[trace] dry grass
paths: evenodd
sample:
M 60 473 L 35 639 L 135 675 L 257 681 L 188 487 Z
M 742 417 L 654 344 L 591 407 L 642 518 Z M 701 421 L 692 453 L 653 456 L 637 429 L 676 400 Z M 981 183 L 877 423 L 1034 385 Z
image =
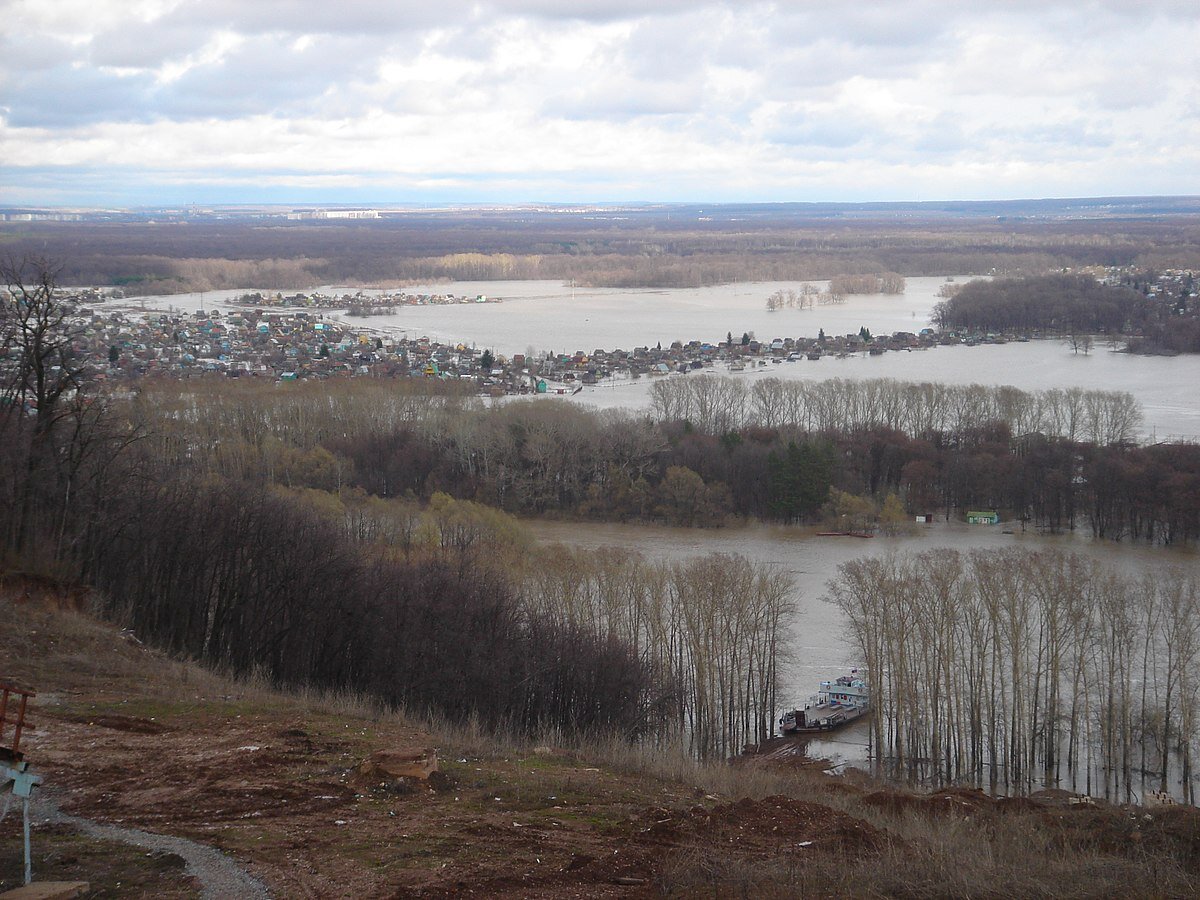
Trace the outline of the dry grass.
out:
M 850 811 L 885 827 L 886 841 L 880 851 L 844 856 L 795 854 L 771 860 L 749 860 L 686 848 L 673 855 L 662 871 L 660 886 L 668 896 L 773 897 L 1028 898 L 1155 897 L 1196 897 L 1200 886 L 1195 873 L 1172 856 L 1136 851 L 1123 854 L 1063 843 L 1061 835 L 1034 816 L 981 816 L 977 818 L 930 817 L 914 814 L 873 816 L 859 804 L 849 803 Z
M 79 699 L 123 701 L 130 696 L 151 707 L 201 713 L 214 703 L 337 721 L 402 725 L 422 730 L 446 756 L 515 762 L 496 770 L 511 780 L 520 771 L 544 793 L 561 793 L 560 786 L 542 791 L 547 772 L 526 763 L 534 757 L 547 757 L 546 765 L 566 767 L 553 777 L 571 778 L 578 767 L 595 767 L 629 796 L 620 803 L 660 803 L 664 784 L 679 798 L 732 800 L 783 795 L 830 807 L 868 823 L 884 835 L 882 846 L 846 857 L 794 852 L 776 859 L 749 859 L 717 850 L 684 846 L 669 852 L 659 871 L 659 888 L 669 896 L 990 897 L 1200 896 L 1199 821 L 1185 811 L 1144 821 L 1142 814 L 1114 808 L 1076 809 L 1002 808 L 981 796 L 975 804 L 933 804 L 927 795 L 892 790 L 883 804 L 869 800 L 876 788 L 822 775 L 819 768 L 695 761 L 681 745 L 652 748 L 602 736 L 574 738 L 550 730 L 533 736 L 487 730 L 478 720 L 461 723 L 412 717 L 353 693 L 276 689 L 262 678 L 231 679 L 149 649 L 115 627 L 94 620 L 71 603 L 37 603 L 10 589 L 0 599 L 1 675 L 37 688 L 40 703 L 67 706 Z M 489 782 L 487 792 L 503 791 Z
M 956 813 L 921 803 L 928 795 L 894 789 L 898 803 L 882 805 L 863 802 L 875 789 L 824 776 L 818 767 L 788 768 L 695 761 L 680 746 L 656 750 L 617 741 L 597 741 L 575 746 L 571 752 L 612 770 L 684 783 L 709 796 L 725 800 L 783 795 L 821 804 L 867 822 L 886 836 L 881 850 L 846 857 L 793 855 L 765 861 L 685 847 L 674 853 L 661 874 L 660 889 L 671 896 L 769 897 L 1200 897 L 1200 871 L 1185 834 L 1170 835 L 1152 850 L 1143 843 L 1144 820 L 1122 809 L 1082 809 L 1064 815 L 1084 817 L 1066 826 L 1049 811 L 997 810 L 988 801 Z
M 776 898 L 794 897 L 995 898 L 1195 897 L 1196 884 L 1177 871 L 1164 870 L 1158 865 L 1090 854 L 1073 854 L 1068 858 L 1054 860 L 1032 857 L 1003 865 L 991 865 L 989 847 L 965 842 L 953 846 L 954 855 L 934 854 L 897 842 L 866 858 L 790 857 L 764 861 L 729 858 L 707 851 L 683 850 L 671 858 L 658 883 L 666 896 L 694 896 Z

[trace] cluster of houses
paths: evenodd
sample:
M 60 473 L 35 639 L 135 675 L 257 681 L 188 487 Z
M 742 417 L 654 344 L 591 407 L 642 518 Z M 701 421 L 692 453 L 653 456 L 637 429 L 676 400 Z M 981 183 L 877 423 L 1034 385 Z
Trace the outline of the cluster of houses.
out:
M 1154 278 L 1144 285 L 1144 290 L 1147 295 L 1170 304 L 1174 313 L 1181 315 L 1200 311 L 1200 281 L 1193 271 L 1185 269 L 1169 269 L 1156 274 Z M 1127 278 L 1126 284 L 1131 280 Z
M 473 379 L 482 391 L 493 394 L 552 392 L 546 381 L 530 371 L 522 354 L 506 359 L 472 347 L 441 344 L 426 337 L 411 339 L 355 328 L 345 322 L 303 310 L 258 309 L 141 315 L 117 311 L 100 312 L 84 307 L 74 349 L 92 360 L 98 379 L 132 378 L 159 374 L 183 377 L 214 375 L 233 377 L 266 377 L 282 381 L 316 378 L 363 376 Z
M 103 375 L 146 375 L 160 373 L 183 375 L 214 373 L 232 376 L 259 375 L 285 380 L 342 375 L 424 375 L 432 353 L 407 353 L 408 342 L 349 326 L 343 322 L 303 310 L 258 309 L 139 315 L 85 309 L 77 349 L 94 358 Z
M 820 359 L 826 355 L 922 350 L 941 344 L 1004 340 L 996 336 L 964 336 L 925 329 L 871 338 L 866 333 L 813 338 L 779 338 L 763 342 L 748 336 L 715 343 L 696 341 L 624 349 L 545 353 L 531 359 L 520 353 L 507 357 L 461 344 L 443 344 L 424 337 L 402 337 L 353 326 L 344 320 L 294 306 L 268 305 L 235 310 L 141 314 L 84 308 L 77 349 L 92 359 L 101 378 L 138 377 L 152 374 L 258 376 L 284 380 L 356 376 L 469 379 L 482 394 L 569 393 L 606 379 L 666 376 L 705 370 L 734 374 L 756 367 Z

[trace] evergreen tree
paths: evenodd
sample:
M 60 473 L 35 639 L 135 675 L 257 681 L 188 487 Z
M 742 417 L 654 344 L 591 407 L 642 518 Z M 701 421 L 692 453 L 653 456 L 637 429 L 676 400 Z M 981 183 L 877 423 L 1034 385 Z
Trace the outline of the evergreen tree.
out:
M 814 514 L 824 504 L 829 494 L 833 474 L 834 462 L 832 449 L 828 445 L 811 442 L 797 443 L 791 440 L 782 456 L 772 452 L 768 458 L 771 497 L 769 507 L 772 513 L 788 523 Z

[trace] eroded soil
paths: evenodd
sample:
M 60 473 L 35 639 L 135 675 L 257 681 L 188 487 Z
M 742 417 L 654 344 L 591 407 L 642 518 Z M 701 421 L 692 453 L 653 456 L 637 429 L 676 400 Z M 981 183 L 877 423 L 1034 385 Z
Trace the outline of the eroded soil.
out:
M 922 794 L 881 789 L 861 776 L 830 779 L 791 746 L 774 745 L 757 758 L 740 761 L 743 788 L 765 770 L 784 773 L 788 792 L 746 789 L 755 799 L 724 799 L 677 780 L 624 773 L 556 748 L 514 749 L 466 731 L 432 735 L 395 716 L 381 715 L 353 701 L 297 696 L 225 679 L 146 648 L 132 636 L 72 609 L 87 598 L 7 594 L 0 584 L 0 677 L 37 689 L 22 747 L 61 810 L 90 820 L 190 839 L 225 853 L 279 897 L 624 897 L 726 895 L 793 896 L 801 883 L 807 896 L 901 895 L 925 896 L 938 885 L 957 896 L 996 896 L 998 871 L 1033 894 L 1064 885 L 1060 872 L 1073 873 L 1076 896 L 1104 896 L 1147 871 L 1159 879 L 1137 883 L 1142 896 L 1191 896 L 1200 884 L 1200 818 L 1194 810 L 1142 810 L 1072 802 L 1070 796 L 1002 800 L 962 788 Z M 38 876 L 92 880 L 97 896 L 194 896 L 199 886 L 185 875 L 179 858 L 91 839 L 59 824 L 35 829 Z M 413 751 L 433 747 L 441 769 L 427 781 L 367 781 L 355 767 L 380 749 Z M 0 887 L 19 876 L 19 816 L 11 816 L 0 829 Z
M 24 651 L 21 659 L 4 658 L 5 675 L 39 689 L 22 749 L 46 779 L 46 791 L 64 811 L 93 820 L 185 837 L 229 853 L 279 896 L 317 897 L 452 896 L 591 897 L 656 895 L 664 872 L 677 854 L 713 845 L 760 857 L 870 849 L 873 839 L 869 826 L 827 808 L 781 797 L 726 804 L 679 783 L 605 771 L 564 751 L 508 753 L 476 740 L 441 741 L 399 720 L 329 701 L 305 702 L 267 690 L 235 684 L 146 649 L 130 636 L 80 614 L 25 604 L 22 633 L 6 635 Z M 363 783 L 354 769 L 370 752 L 383 748 L 437 748 L 441 771 L 428 782 Z

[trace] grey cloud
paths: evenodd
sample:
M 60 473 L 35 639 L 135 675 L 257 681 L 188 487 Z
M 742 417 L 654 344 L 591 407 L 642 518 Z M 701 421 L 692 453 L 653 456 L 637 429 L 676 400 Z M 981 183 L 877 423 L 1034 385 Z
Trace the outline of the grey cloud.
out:
M 1039 145 L 1044 147 L 1081 148 L 1103 148 L 1111 146 L 1114 142 L 1113 134 L 1086 121 L 1073 121 L 1023 127 L 1000 131 L 998 137 L 1027 145 Z
M 645 116 L 673 116 L 694 114 L 702 103 L 702 94 L 698 84 L 685 82 L 669 83 L 642 83 L 626 80 L 617 80 L 555 95 L 542 105 L 541 112 L 548 115 L 573 120 L 599 120 L 622 121 Z
M 60 65 L 50 70 L 37 73 L 37 77 L 30 77 L 28 73 L 20 72 L 10 79 L 5 91 L 4 105 L 8 107 L 7 123 L 15 127 L 67 127 L 110 120 L 125 121 L 147 121 L 150 117 L 147 101 L 153 90 L 152 79 L 148 76 L 121 77 L 92 69 L 77 70 L 68 65 Z
M 952 22 L 961 16 L 967 5 L 937 3 L 932 0 L 906 0 L 900 3 L 806 4 L 798 7 L 783 5 L 773 22 L 771 31 L 774 44 L 782 49 L 799 44 L 809 44 L 822 39 L 840 41 L 858 46 L 875 47 L 899 46 L 913 48 L 934 46 Z
M 368 100 L 359 96 L 358 85 L 374 79 L 379 59 L 386 54 L 387 44 L 382 38 L 322 36 L 301 51 L 275 36 L 264 35 L 245 41 L 217 62 L 199 64 L 171 82 L 159 85 L 149 68 L 126 76 L 98 68 L 62 63 L 47 71 L 18 70 L 10 77 L 4 100 L 10 125 L 58 127 L 108 121 L 121 122 L 233 117 L 262 114 L 309 115 L 319 112 L 331 115 L 358 115 Z M 335 94 L 343 106 L 332 109 L 322 103 Z
M 211 30 L 188 28 L 169 23 L 130 22 L 118 28 L 95 36 L 89 44 L 89 59 L 94 65 L 130 68 L 157 68 L 165 62 L 185 56 L 202 48 L 211 35 Z
M 240 115 L 271 114 L 309 115 L 315 111 L 322 96 L 372 76 L 383 47 L 374 40 L 326 37 L 318 40 L 303 50 L 296 50 L 265 36 L 243 43 L 218 64 L 197 66 L 161 89 L 155 98 L 156 109 L 161 115 L 172 118 L 201 117 L 231 117 Z M 345 109 L 342 114 L 359 113 L 360 109 Z
M 865 48 L 825 38 L 811 44 L 792 48 L 773 55 L 764 65 L 764 92 L 771 96 L 786 99 L 795 91 L 806 93 L 836 86 L 853 77 L 864 76 L 874 79 L 891 80 L 912 76 L 928 63 L 928 57 L 922 54 L 914 54 L 906 48 Z
M 557 0 L 496 0 L 487 5 L 499 10 L 513 14 L 549 19 L 570 19 L 592 21 L 611 21 L 655 15 L 666 15 L 691 12 L 698 8 L 723 4 L 699 3 L 694 0 L 574 0 L 568 3 Z
M 0 33 L 0 74 L 8 72 L 28 74 L 53 69 L 63 65 L 64 61 L 74 59 L 79 52 L 68 42 L 54 35 L 32 35 L 12 32 L 6 34 Z
M 680 27 L 680 22 L 657 19 L 649 19 L 638 22 L 621 49 L 620 65 L 627 71 L 648 78 L 668 77 L 675 79 L 700 71 L 719 57 L 723 62 L 741 65 L 753 63 L 756 56 L 741 35 L 719 31 L 720 19 L 697 13 L 691 17 L 687 27 Z
M 245 34 L 282 33 L 295 35 L 323 33 L 336 34 L 393 34 L 415 31 L 452 22 L 469 12 L 469 4 L 456 0 L 436 4 L 417 0 L 388 0 L 382 3 L 371 0 L 226 0 L 186 0 L 160 20 L 163 24 L 211 30 L 223 29 Z
M 920 45 L 933 41 L 952 23 L 988 15 L 1031 17 L 1054 16 L 1072 18 L 1081 26 L 1112 17 L 1139 18 L 1195 14 L 1194 0 L 1093 0 L 1083 7 L 1073 0 L 1019 0 L 955 2 L 944 0 L 909 0 L 849 3 L 742 2 L 713 0 L 443 0 L 438 4 L 421 0 L 243 0 L 184 0 L 158 22 L 205 28 L 225 28 L 240 32 L 396 34 L 515 17 L 547 21 L 564 20 L 595 22 L 634 21 L 651 18 L 716 14 L 735 15 L 744 22 L 760 21 L 787 42 L 813 34 L 830 35 L 863 45 Z
M 959 121 L 944 114 L 938 116 L 921 128 L 911 145 L 911 149 L 923 157 L 943 157 L 961 152 L 971 147 L 975 142 L 966 132 Z
M 770 142 L 777 144 L 837 149 L 845 149 L 859 144 L 873 142 L 879 137 L 879 125 L 847 112 L 839 113 L 816 116 L 799 115 L 766 131 L 765 136 Z
M 694 9 L 697 4 L 686 0 L 582 0 L 578 2 L 557 2 L 553 0 L 496 0 L 489 2 L 454 0 L 432 3 L 422 0 L 339 0 L 187 0 L 164 17 L 161 21 L 209 28 L 219 27 L 245 33 L 285 32 L 294 33 L 395 34 L 435 27 L 451 27 L 464 22 L 486 22 L 500 15 L 552 20 L 611 21 L 648 15 L 673 13 Z
M 1088 93 L 1098 108 L 1107 112 L 1120 113 L 1157 104 L 1165 99 L 1164 83 L 1168 76 L 1160 59 L 1136 59 L 1128 63 L 1122 62 L 1116 70 L 1105 73 L 1098 73 L 1097 81 Z M 1192 84 L 1196 83 L 1198 73 L 1195 63 L 1184 62 L 1184 66 L 1191 65 L 1193 71 L 1187 79 Z

